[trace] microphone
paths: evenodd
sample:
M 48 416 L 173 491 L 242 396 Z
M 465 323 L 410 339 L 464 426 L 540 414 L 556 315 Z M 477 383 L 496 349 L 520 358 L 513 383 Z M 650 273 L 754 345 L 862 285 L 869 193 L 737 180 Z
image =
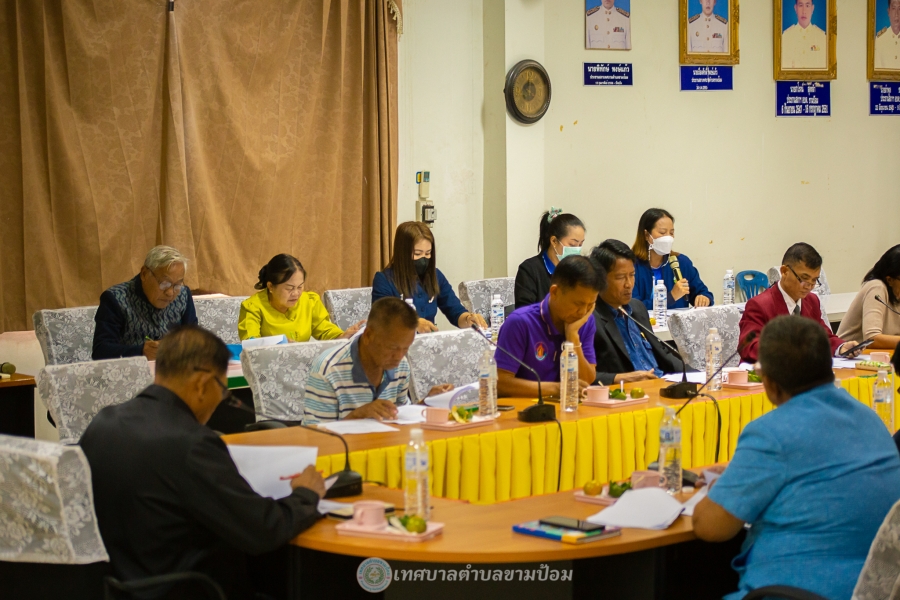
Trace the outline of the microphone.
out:
M 526 408 L 518 412 L 518 420 L 525 422 L 547 422 L 556 420 L 555 409 L 552 405 L 545 404 L 542 396 L 541 385 L 541 380 L 536 370 L 531 367 L 502 347 L 495 343 L 478 329 L 477 325 L 471 325 L 471 328 L 487 341 L 491 346 L 501 351 L 530 372 L 535 376 L 538 386 L 538 392 L 539 398 L 537 404 Z
M 664 388 L 660 389 L 660 396 L 669 399 L 680 399 L 689 398 L 698 392 L 696 383 L 689 382 L 687 377 L 686 366 L 686 362 L 680 353 L 663 342 L 652 330 L 647 328 L 626 312 L 621 306 L 618 311 L 638 326 L 644 332 L 652 336 L 656 341 L 660 343 L 665 350 L 676 357 L 682 362 L 683 370 L 683 377 L 682 382 L 670 385 Z
M 874 297 L 877 301 L 896 314 L 900 315 L 900 312 L 899 312 L 883 300 L 880 296 L 876 294 Z
M 673 272 L 676 282 L 681 280 L 683 278 L 680 269 L 678 258 L 674 255 L 670 254 L 668 260 L 668 262 Z
M 327 488 L 324 498 L 335 498 L 361 495 L 363 491 L 362 486 L 363 479 L 359 473 L 350 469 L 349 448 L 343 436 L 333 432 L 299 423 L 275 418 L 257 411 L 243 403 L 240 399 L 230 396 L 227 400 L 228 405 L 286 426 L 298 426 L 322 434 L 330 435 L 341 440 L 345 449 L 345 466 L 343 470 L 326 478 L 326 482 L 333 478 L 333 483 Z

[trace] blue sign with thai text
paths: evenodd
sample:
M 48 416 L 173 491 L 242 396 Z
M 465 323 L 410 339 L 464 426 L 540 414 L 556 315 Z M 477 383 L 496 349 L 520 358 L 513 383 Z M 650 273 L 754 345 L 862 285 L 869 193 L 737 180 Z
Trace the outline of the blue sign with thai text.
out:
M 592 63 L 584 62 L 584 86 L 633 86 L 633 73 L 632 64 L 628 63 Z
M 681 66 L 681 91 L 702 91 L 725 90 L 733 90 L 733 67 L 729 66 Z
M 832 113 L 830 98 L 830 82 L 776 81 L 776 117 L 830 117 Z
M 870 115 L 900 115 L 900 82 L 870 82 Z

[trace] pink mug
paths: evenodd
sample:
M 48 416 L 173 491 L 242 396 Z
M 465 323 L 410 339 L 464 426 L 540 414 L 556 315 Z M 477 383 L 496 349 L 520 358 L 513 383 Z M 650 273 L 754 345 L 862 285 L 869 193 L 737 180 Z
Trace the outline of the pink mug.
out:
M 605 401 L 609 399 L 609 387 L 593 385 L 584 389 L 582 396 L 589 402 L 595 403 Z
M 723 383 L 732 384 L 747 384 L 749 372 L 738 368 L 736 368 L 722 370 L 722 377 Z
M 891 359 L 890 354 L 885 352 L 872 352 L 870 355 L 870 360 L 877 362 L 885 363 L 889 363 Z
M 449 410 L 444 408 L 434 407 L 426 407 L 424 412 L 426 421 L 428 423 L 439 424 L 446 423 L 449 418 Z
M 365 526 L 377 526 L 385 524 L 385 505 L 382 501 L 364 500 L 353 503 L 353 522 L 358 525 Z

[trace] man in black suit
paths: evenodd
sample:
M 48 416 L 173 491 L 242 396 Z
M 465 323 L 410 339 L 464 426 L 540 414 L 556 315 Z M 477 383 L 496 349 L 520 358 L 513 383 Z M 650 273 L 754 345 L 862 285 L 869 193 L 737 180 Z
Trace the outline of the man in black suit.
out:
M 91 422 L 80 442 L 91 468 L 94 501 L 99 527 L 115 576 L 124 581 L 184 571 L 205 571 L 224 588 L 229 599 L 252 597 L 246 566 L 246 555 L 256 555 L 276 550 L 318 520 L 317 504 L 325 492 L 323 480 L 312 465 L 291 480 L 292 494 L 278 501 L 258 495 L 239 473 L 224 442 L 204 424 L 228 394 L 226 372 L 230 353 L 224 343 L 210 332 L 188 324 L 167 334 L 159 343 L 154 384 L 126 403 L 105 408 Z M 158 590 L 160 597 L 173 598 L 176 590 Z M 184 597 L 198 596 L 182 591 Z
M 659 378 L 665 373 L 682 373 L 682 362 L 664 350 L 661 343 L 650 336 L 645 336 L 639 328 L 622 314 L 623 310 L 647 328 L 651 328 L 648 311 L 641 301 L 631 298 L 635 280 L 634 254 L 626 244 L 617 240 L 606 240 L 592 250 L 591 255 L 607 272 L 607 289 L 599 295 L 595 309 L 596 330 L 594 341 L 597 363 L 597 384 L 608 385 L 622 381 L 631 382 Z

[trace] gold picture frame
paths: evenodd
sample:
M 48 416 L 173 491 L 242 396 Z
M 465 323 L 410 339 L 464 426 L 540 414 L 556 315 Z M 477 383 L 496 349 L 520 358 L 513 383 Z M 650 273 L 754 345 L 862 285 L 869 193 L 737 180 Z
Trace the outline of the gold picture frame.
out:
M 804 65 L 796 68 L 785 67 L 782 59 L 783 47 L 783 36 L 789 35 L 783 23 L 784 16 L 782 8 L 789 0 L 773 0 L 774 79 L 792 81 L 825 81 L 837 79 L 836 45 L 837 35 L 837 17 L 836 0 L 794 0 L 793 5 L 802 2 L 812 2 L 816 9 L 820 9 L 823 4 L 826 8 L 824 37 L 818 36 L 825 40 L 826 46 L 824 53 L 825 65 L 822 69 Z M 815 52 L 820 52 L 819 44 L 812 40 L 808 49 Z M 792 43 L 789 50 L 792 54 L 796 53 L 798 44 Z M 798 17 L 794 16 L 788 21 L 795 21 L 795 26 L 799 27 Z M 821 28 L 811 23 L 808 27 L 814 27 L 821 33 Z M 807 60 L 798 56 L 798 63 Z M 805 44 L 801 50 L 806 51 Z
M 867 76 L 869 81 L 900 81 L 900 54 L 896 51 L 900 47 L 892 33 L 890 26 L 877 30 L 877 21 L 879 6 L 883 9 L 890 6 L 891 0 L 868 0 L 867 53 Z M 880 46 L 876 51 L 876 41 L 880 32 L 884 36 L 889 36 L 894 39 L 885 39 L 886 43 L 894 42 L 894 54 L 886 57 L 881 55 L 886 49 Z M 886 68 L 876 63 L 876 59 L 881 65 L 888 60 L 897 63 L 895 68 Z
M 692 20 L 702 18 L 702 12 L 692 16 L 690 9 L 692 0 L 679 0 L 679 37 L 680 65 L 737 65 L 740 61 L 739 38 L 739 0 L 716 0 L 722 2 L 728 3 L 728 13 L 729 17 L 724 25 L 728 35 L 729 47 L 727 52 L 717 52 L 708 50 L 700 51 L 691 51 L 689 41 Z M 700 32 L 694 31 L 695 36 Z

